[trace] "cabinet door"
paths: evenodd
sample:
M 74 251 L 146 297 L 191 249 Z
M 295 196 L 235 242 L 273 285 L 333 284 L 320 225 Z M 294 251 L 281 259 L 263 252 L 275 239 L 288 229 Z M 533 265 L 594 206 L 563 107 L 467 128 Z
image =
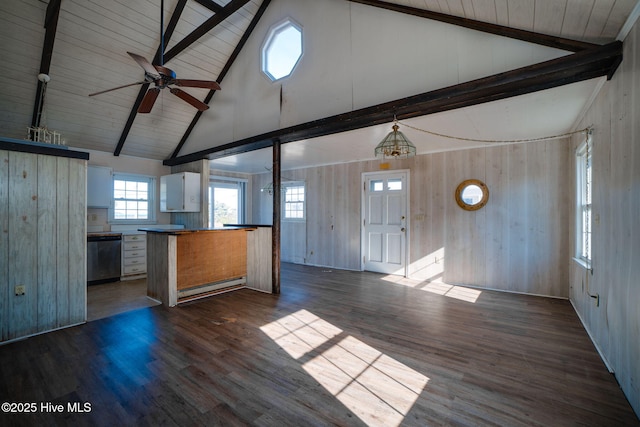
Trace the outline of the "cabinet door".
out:
M 93 166 L 88 166 L 87 173 L 87 207 L 92 208 L 109 208 L 111 203 L 113 191 L 112 168 Z
M 182 211 L 184 208 L 184 174 L 174 174 L 161 177 L 161 211 L 165 212 L 178 211 Z

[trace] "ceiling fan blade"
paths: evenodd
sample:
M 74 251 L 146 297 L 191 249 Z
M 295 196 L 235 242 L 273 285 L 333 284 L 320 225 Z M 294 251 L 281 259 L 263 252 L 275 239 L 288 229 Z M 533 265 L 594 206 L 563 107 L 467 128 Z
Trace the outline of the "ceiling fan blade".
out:
M 187 87 L 204 88 L 214 90 L 221 90 L 220 86 L 217 82 L 213 81 L 202 80 L 180 79 L 176 79 L 173 84 L 183 87 Z
M 202 102 L 197 99 L 191 95 L 177 88 L 170 88 L 170 92 L 190 104 L 196 108 L 200 111 L 204 111 L 210 108 L 209 106 Z
M 109 89 L 98 92 L 92 93 L 87 96 L 93 96 L 98 95 L 123 88 L 146 83 L 146 81 L 141 81 L 143 82 L 138 82 L 125 85 Z
M 158 79 L 160 76 L 158 72 L 154 66 L 145 58 L 140 55 L 130 52 L 126 52 L 146 71 L 144 72 Z
M 138 109 L 138 113 L 149 113 L 152 109 L 155 102 L 160 92 L 160 88 L 155 87 L 149 89 L 145 95 Z

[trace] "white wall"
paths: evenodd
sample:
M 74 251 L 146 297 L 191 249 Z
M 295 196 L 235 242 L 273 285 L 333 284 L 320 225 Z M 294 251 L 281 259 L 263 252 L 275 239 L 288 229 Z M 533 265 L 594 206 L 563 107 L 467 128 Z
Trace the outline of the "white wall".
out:
M 612 370 L 636 413 L 640 415 L 640 283 L 638 279 L 640 272 L 640 49 L 640 24 L 636 23 L 633 29 L 624 41 L 623 62 L 611 81 L 607 82 L 578 126 L 594 125 L 592 154 L 593 158 L 593 232 L 592 241 L 593 275 L 588 274 L 577 262 L 571 262 L 571 281 L 570 298 L 596 345 Z M 600 296 L 600 306 L 587 294 L 587 285 L 591 293 Z M 574 149 L 582 142 L 582 138 L 574 138 L 573 145 Z

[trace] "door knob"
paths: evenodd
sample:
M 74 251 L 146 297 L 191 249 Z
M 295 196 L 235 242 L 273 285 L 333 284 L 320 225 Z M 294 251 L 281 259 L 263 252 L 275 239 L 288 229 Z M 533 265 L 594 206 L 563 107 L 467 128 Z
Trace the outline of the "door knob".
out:
M 405 227 L 402 227 L 401 230 L 403 232 L 405 232 Z

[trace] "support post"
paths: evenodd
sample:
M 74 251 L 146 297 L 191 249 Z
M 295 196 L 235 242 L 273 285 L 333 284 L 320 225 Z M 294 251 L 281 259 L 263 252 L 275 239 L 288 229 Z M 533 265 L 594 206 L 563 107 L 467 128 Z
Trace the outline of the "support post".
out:
M 273 143 L 273 167 L 272 171 L 273 185 L 273 213 L 272 236 L 272 294 L 280 294 L 280 240 L 281 206 L 281 144 L 278 138 Z

